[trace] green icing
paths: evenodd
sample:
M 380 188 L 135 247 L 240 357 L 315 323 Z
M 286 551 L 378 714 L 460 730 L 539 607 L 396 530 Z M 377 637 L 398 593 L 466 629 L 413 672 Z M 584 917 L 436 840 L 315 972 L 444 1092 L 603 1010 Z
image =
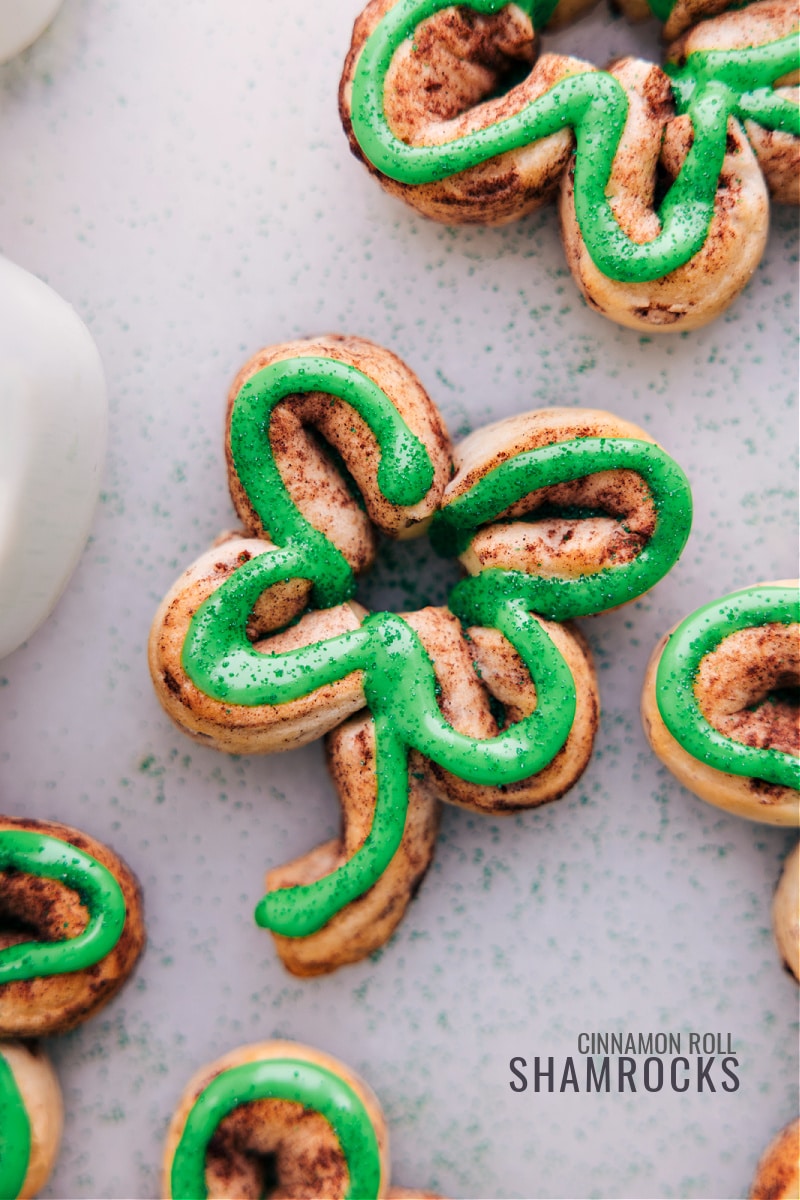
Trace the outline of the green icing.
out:
M 235 467 L 251 502 L 279 548 L 246 562 L 200 606 L 191 623 L 182 652 L 183 670 L 202 692 L 226 704 L 249 706 L 286 703 L 361 670 L 365 699 L 375 719 L 378 789 L 372 828 L 363 845 L 348 862 L 316 883 L 268 893 L 255 910 L 258 923 L 286 936 L 305 936 L 322 927 L 333 915 L 375 883 L 390 862 L 402 839 L 408 803 L 407 749 L 413 748 L 460 777 L 483 786 L 512 783 L 541 771 L 568 740 L 577 703 L 572 676 L 560 652 L 519 598 L 496 593 L 487 580 L 486 593 L 461 598 L 458 614 L 464 622 L 498 628 L 521 655 L 536 687 L 537 707 L 529 716 L 490 739 L 473 739 L 457 732 L 441 716 L 433 667 L 417 634 L 401 617 L 387 612 L 368 616 L 359 629 L 281 654 L 263 654 L 254 650 L 246 635 L 247 620 L 257 600 L 270 585 L 297 577 L 311 581 L 319 604 L 339 604 L 352 593 L 352 578 L 342 555 L 298 513 L 276 467 L 268 434 L 269 417 L 278 399 L 295 392 L 325 390 L 357 409 L 379 438 L 383 458 L 401 478 L 377 471 L 380 489 L 407 504 L 422 500 L 432 480 L 426 453 L 416 454 L 413 439 L 383 393 L 370 380 L 348 367 L 300 358 L 277 364 L 253 377 L 235 400 L 231 420 L 231 443 Z
M 377 794 L 371 829 L 367 837 L 352 859 L 315 883 L 268 893 L 255 908 L 256 923 L 276 933 L 296 937 L 312 934 L 322 927 L 347 904 L 361 896 L 387 869 L 400 844 L 405 824 L 408 801 L 407 747 L 392 729 L 393 719 L 381 713 L 374 716 L 376 752 Z
M 15 1200 L 20 1195 L 28 1170 L 31 1146 L 31 1134 L 30 1123 L 24 1103 L 11 1068 L 0 1047 L 0 1200 Z
M 580 438 L 541 447 L 506 460 L 436 514 L 430 533 L 435 547 L 443 554 L 462 554 L 479 528 L 498 519 L 499 515 L 535 489 L 575 480 L 595 472 L 622 469 L 636 471 L 648 486 L 656 513 L 656 529 L 635 560 L 574 579 L 539 576 L 492 569 L 457 586 L 450 605 L 456 612 L 463 596 L 477 593 L 517 596 L 527 609 L 559 621 L 600 612 L 626 603 L 652 588 L 676 563 L 688 539 L 692 518 L 692 499 L 689 483 L 682 469 L 656 444 L 630 438 Z
M 230 443 L 234 464 L 250 501 L 268 535 L 280 546 L 297 543 L 314 571 L 315 601 L 321 608 L 341 602 L 353 593 L 352 573 L 343 555 L 326 536 L 308 523 L 294 503 L 279 472 L 269 439 L 269 425 L 275 406 L 290 395 L 324 392 L 333 403 L 343 402 L 351 407 L 369 426 L 377 440 L 381 454 L 376 481 L 386 500 L 405 507 L 423 500 L 433 481 L 434 469 L 423 443 L 409 430 L 394 405 L 374 381 L 354 367 L 339 361 L 318 356 L 301 356 L 283 360 L 261 370 L 245 383 L 236 399 L 231 418 Z
M 780 786 L 800 789 L 800 761 L 793 755 L 774 750 L 748 746 L 723 735 L 707 721 L 698 704 L 694 684 L 702 659 L 718 647 L 725 638 L 737 631 L 770 623 L 790 624 L 800 621 L 800 605 L 796 588 L 779 586 L 760 586 L 741 590 L 700 608 L 684 620 L 670 636 L 659 663 L 656 678 L 656 699 L 661 716 L 670 733 L 691 756 L 715 769 L 733 775 L 761 779 Z
M 655 17 L 659 20 L 665 23 L 671 14 L 676 4 L 676 0 L 648 0 L 648 6 Z
M 624 603 L 652 587 L 678 559 L 691 525 L 691 493 L 684 473 L 657 445 L 630 438 L 578 439 L 528 452 L 506 461 L 434 517 L 431 534 L 442 553 L 460 554 L 477 529 L 534 489 L 611 469 L 637 470 L 650 490 L 656 514 L 655 531 L 635 561 L 574 580 L 535 578 L 518 572 L 490 570 L 455 587 L 449 606 L 464 624 L 498 629 L 521 656 L 538 696 L 535 711 L 490 739 L 471 738 L 456 731 L 440 713 L 434 667 L 418 635 L 402 617 L 389 613 L 372 614 L 356 629 L 283 653 L 259 653 L 247 638 L 247 619 L 267 588 L 296 578 L 310 581 L 317 605 L 339 605 L 353 593 L 352 573 L 340 552 L 298 512 L 274 462 L 268 422 L 278 400 L 301 391 L 323 391 L 356 409 L 375 432 L 380 446 L 379 488 L 400 504 L 416 504 L 426 495 L 433 475 L 427 454 L 373 381 L 341 363 L 299 358 L 281 362 L 255 375 L 236 397 L 231 414 L 231 446 L 236 471 L 252 505 L 277 547 L 242 564 L 196 611 L 181 651 L 184 672 L 203 693 L 230 706 L 281 705 L 360 672 L 364 697 L 375 722 L 377 796 L 370 833 L 351 859 L 317 882 L 267 893 L 256 908 L 257 923 L 287 937 L 304 937 L 318 931 L 345 906 L 366 892 L 388 867 L 402 840 L 408 805 L 408 751 L 412 748 L 458 777 L 482 786 L 503 786 L 536 774 L 550 763 L 568 739 L 576 709 L 575 685 L 565 660 L 532 612 L 559 619 L 599 611 Z
M 460 778 L 485 786 L 508 784 L 538 773 L 552 760 L 567 740 L 574 718 L 576 703 L 574 684 L 565 660 L 547 634 L 519 603 L 499 595 L 480 608 L 478 602 L 464 604 L 458 615 L 466 622 L 499 628 L 521 655 L 536 687 L 537 706 L 533 713 L 493 738 L 475 739 L 457 732 L 444 720 L 436 702 L 436 682 L 431 662 L 415 631 L 400 617 L 389 613 L 371 615 L 356 633 L 343 635 L 343 639 L 354 639 L 359 651 L 350 656 L 346 647 L 338 666 L 321 677 L 327 682 L 342 677 L 355 667 L 364 671 L 364 693 L 375 719 L 377 795 L 373 824 L 367 839 L 350 860 L 317 883 L 267 893 L 256 910 L 256 922 L 286 936 L 305 936 L 319 929 L 344 906 L 368 890 L 387 867 L 401 842 L 408 804 L 407 747 L 412 747 Z M 285 655 L 253 656 L 273 660 L 265 669 L 282 669 L 281 660 L 294 658 L 298 664 L 306 653 L 331 652 L 335 638 L 324 643 Z M 290 677 L 298 677 L 289 663 Z
M 558 6 L 559 0 L 531 0 L 530 9 L 531 18 L 536 29 L 543 29 L 553 15 Z M 526 7 L 523 3 L 522 7 Z
M 209 1143 L 221 1121 L 239 1105 L 265 1099 L 278 1099 L 301 1104 L 304 1109 L 319 1113 L 331 1126 L 339 1142 L 349 1173 L 348 1200 L 377 1200 L 381 1184 L 380 1148 L 372 1122 L 362 1100 L 344 1080 L 322 1066 L 299 1059 L 284 1058 L 264 1060 L 231 1068 L 216 1076 L 201 1093 L 189 1113 L 174 1157 L 171 1172 L 171 1194 L 174 1200 L 198 1200 L 207 1196 L 205 1177 L 205 1159 Z
M 798 36 L 793 34 L 767 44 L 742 50 L 711 50 L 690 54 L 683 66 L 673 63 L 665 64 L 664 69 L 671 81 L 679 113 L 692 112 L 698 96 L 717 90 L 731 115 L 743 120 L 751 119 L 768 129 L 800 136 L 800 106 L 774 92 L 774 86 L 778 79 L 798 68 Z
M 773 94 L 773 82 L 796 67 L 797 39 L 792 36 L 763 46 L 734 51 L 710 51 L 691 54 L 683 67 L 666 66 L 675 88 L 677 112 L 690 115 L 694 131 L 693 143 L 681 169 L 658 209 L 661 232 L 646 244 L 632 241 L 617 224 L 607 192 L 613 162 L 627 118 L 629 100 L 621 84 L 607 72 L 587 70 L 558 81 L 550 90 L 508 118 L 445 143 L 426 146 L 407 145 L 392 132 L 383 107 L 385 81 L 393 56 L 404 42 L 412 43 L 418 24 L 450 5 L 448 0 L 400 0 L 386 14 L 363 46 L 354 77 L 352 97 L 352 129 L 365 157 L 379 172 L 402 184 L 417 185 L 436 182 L 571 127 L 576 138 L 575 203 L 578 224 L 592 260 L 604 275 L 619 282 L 634 283 L 660 279 L 687 262 L 703 247 L 713 215 L 717 183 L 725 155 L 728 117 L 749 118 L 770 129 L 799 133 L 798 106 Z M 467 0 L 466 7 L 487 15 L 505 7 L 496 0 Z M 535 17 L 531 0 L 519 0 L 519 7 Z
M 16 871 L 59 882 L 76 892 L 90 914 L 86 929 L 74 937 L 53 943 L 26 942 L 0 950 L 0 985 L 40 977 L 71 973 L 91 967 L 112 951 L 121 937 L 126 917 L 125 898 L 119 885 L 109 870 L 98 861 L 66 841 L 33 831 L 5 830 L 0 833 L 0 872 Z

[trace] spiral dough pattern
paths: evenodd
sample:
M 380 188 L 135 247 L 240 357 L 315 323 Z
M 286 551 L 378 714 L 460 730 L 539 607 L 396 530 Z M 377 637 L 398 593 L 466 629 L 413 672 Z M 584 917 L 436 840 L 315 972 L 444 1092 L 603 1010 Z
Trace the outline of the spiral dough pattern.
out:
M 239 374 L 230 392 L 227 441 L 231 494 L 245 529 L 225 536 L 178 580 L 157 613 L 150 638 L 150 666 L 157 694 L 169 715 L 194 738 L 234 753 L 271 753 L 327 736 L 328 763 L 343 808 L 342 836 L 270 874 L 255 920 L 272 931 L 284 964 L 298 975 L 313 975 L 361 958 L 383 943 L 398 923 L 432 859 L 441 801 L 487 813 L 514 812 L 556 799 L 572 787 L 589 762 L 599 710 L 594 670 L 585 640 L 565 619 L 606 610 L 641 595 L 669 569 L 684 545 L 692 518 L 689 487 L 679 467 L 641 429 L 595 410 L 545 410 L 481 431 L 453 455 L 442 419 L 414 375 L 390 353 L 358 338 L 330 336 L 264 349 Z M 427 530 L 440 553 L 460 556 L 471 575 L 454 589 L 448 607 L 403 614 L 367 613 L 353 598 L 355 577 L 374 557 L 374 527 L 391 537 L 411 537 Z M 363 497 L 363 508 L 352 498 L 353 483 Z
M 233 1196 L 246 1200 L 269 1194 L 292 1197 L 324 1196 L 332 1200 L 397 1200 L 428 1197 L 439 1200 L 434 1194 L 389 1187 L 390 1164 L 388 1131 L 379 1103 L 367 1084 L 345 1065 L 323 1052 L 292 1042 L 274 1041 L 241 1047 L 200 1070 L 188 1084 L 172 1120 L 165 1148 L 163 1194 L 168 1200 L 220 1200 Z
M 682 784 L 707 802 L 752 820 L 779 825 L 800 825 L 800 730 L 797 719 L 796 689 L 800 686 L 800 615 L 797 581 L 785 581 L 746 588 L 696 610 L 658 643 L 649 664 L 642 696 L 642 719 L 651 747 Z
M 455 7 L 446 0 L 371 0 L 356 22 L 340 85 L 339 108 L 351 148 L 385 189 L 429 217 L 449 223 L 501 224 L 521 217 L 558 196 L 565 253 L 574 278 L 590 306 L 619 324 L 650 331 L 682 331 L 700 327 L 718 315 L 744 287 L 764 253 L 770 201 L 799 202 L 800 124 L 796 84 L 798 13 L 793 0 L 762 0 L 741 11 L 712 15 L 687 30 L 687 20 L 719 11 L 725 0 L 678 0 L 666 28 L 682 35 L 668 47 L 664 68 L 629 56 L 601 71 L 581 59 L 548 53 L 538 56 L 537 30 L 553 17 L 552 6 L 527 0 L 501 6 L 494 0 L 469 0 Z M 559 5 L 554 16 L 568 18 L 584 6 L 569 13 Z
M 145 942 L 139 886 L 131 871 L 110 849 L 80 831 L 57 823 L 0 816 L 0 1037 L 15 1040 L 0 1041 L 0 1197 L 25 1198 L 37 1194 L 46 1183 L 59 1150 L 63 1113 L 61 1094 L 52 1065 L 36 1043 L 16 1040 L 66 1032 L 92 1016 L 113 998 L 131 973 Z

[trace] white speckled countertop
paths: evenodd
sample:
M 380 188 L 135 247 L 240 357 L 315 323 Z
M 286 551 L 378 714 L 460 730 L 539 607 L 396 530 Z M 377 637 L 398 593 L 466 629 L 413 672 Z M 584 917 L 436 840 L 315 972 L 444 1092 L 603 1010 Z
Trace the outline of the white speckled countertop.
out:
M 48 1197 L 155 1197 L 163 1135 L 180 1091 L 195 1067 L 241 1042 L 277 1035 L 304 1039 L 344 1058 L 372 1083 L 390 1118 L 396 1182 L 437 1188 L 450 1197 L 737 1197 L 745 1195 L 761 1148 L 797 1111 L 797 988 L 779 965 L 768 926 L 771 894 L 793 835 L 731 818 L 687 794 L 650 754 L 638 722 L 638 695 L 649 650 L 665 628 L 702 603 L 755 580 L 788 577 L 795 571 L 797 215 L 776 208 L 766 256 L 745 295 L 710 329 L 660 341 L 617 328 L 585 309 L 567 272 L 552 210 L 500 231 L 447 229 L 426 222 L 383 194 L 349 154 L 334 106 L 338 75 L 359 0 L 320 0 L 310 8 L 259 0 L 69 0 L 40 43 L 0 71 L 0 249 L 68 297 L 91 327 L 106 366 L 111 394 L 111 452 L 91 540 L 72 584 L 49 623 L 0 666 L 0 794 L 5 811 L 68 821 L 113 844 L 137 871 L 145 888 L 150 945 L 133 982 L 107 1010 L 76 1033 L 50 1043 L 65 1093 L 68 1124 Z M 568 798 L 535 814 L 495 821 L 448 809 L 435 866 L 396 936 L 375 959 L 308 983 L 288 978 L 251 915 L 266 869 L 314 845 L 337 829 L 337 809 L 318 745 L 279 758 L 231 759 L 189 743 L 170 725 L 151 693 L 144 650 L 153 609 L 179 572 L 234 518 L 225 487 L 221 437 L 225 389 L 241 362 L 262 344 L 325 329 L 357 332 L 390 346 L 421 375 L 456 435 L 498 416 L 549 403 L 604 405 L 645 426 L 684 466 L 695 490 L 696 525 L 683 560 L 649 597 L 627 609 L 584 623 L 598 662 L 604 717 L 592 766 Z M 512 1093 L 508 1058 L 575 1054 L 579 1032 L 730 1032 L 740 1064 L 738 1092 L 607 1095 Z M 390 548 L 360 594 L 367 604 L 407 608 L 443 599 L 456 573 L 420 543 Z M 597 61 L 637 46 L 657 55 L 655 29 L 634 30 L 600 12 L 558 42 Z

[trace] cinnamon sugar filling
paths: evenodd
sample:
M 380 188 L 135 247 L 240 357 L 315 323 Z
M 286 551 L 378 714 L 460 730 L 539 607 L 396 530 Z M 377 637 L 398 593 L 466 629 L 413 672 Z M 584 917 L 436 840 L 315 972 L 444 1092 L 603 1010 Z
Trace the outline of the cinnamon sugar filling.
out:
M 0 872 L 0 950 L 29 941 L 48 943 L 63 941 L 78 935 L 86 928 L 89 920 L 88 912 L 75 892 L 54 880 L 39 877 L 15 870 Z
M 310 1196 L 340 1197 L 345 1195 L 349 1178 L 346 1162 L 338 1141 L 329 1123 L 320 1114 L 291 1101 L 266 1099 L 240 1105 L 222 1120 L 209 1144 L 206 1163 L 210 1197 L 234 1196 L 249 1200 L 280 1196 L 282 1200 L 297 1200 Z
M 732 634 L 702 660 L 695 682 L 695 692 L 702 712 L 711 725 L 725 736 L 746 745 L 800 756 L 800 630 L 797 626 L 776 623 L 745 629 Z
M 468 552 L 483 569 L 498 567 L 532 574 L 577 577 L 622 565 L 636 558 L 645 547 L 656 527 L 656 512 L 649 489 L 636 471 L 616 470 L 593 474 L 572 482 L 545 487 L 530 493 L 497 518 L 495 523 L 475 535 Z

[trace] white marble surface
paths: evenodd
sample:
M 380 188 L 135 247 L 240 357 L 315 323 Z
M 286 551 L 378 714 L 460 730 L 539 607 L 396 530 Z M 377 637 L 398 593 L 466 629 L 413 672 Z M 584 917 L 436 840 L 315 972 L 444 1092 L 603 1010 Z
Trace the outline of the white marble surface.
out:
M 277 1035 L 306 1039 L 346 1059 L 372 1082 L 391 1120 L 396 1180 L 460 1197 L 742 1197 L 762 1146 L 797 1110 L 797 989 L 779 966 L 769 931 L 769 899 L 792 835 L 731 818 L 691 797 L 652 758 L 638 724 L 638 694 L 647 656 L 661 631 L 701 603 L 754 580 L 786 577 L 795 571 L 797 217 L 776 209 L 766 257 L 746 293 L 714 327 L 674 339 L 652 340 L 610 325 L 584 308 L 567 273 L 552 211 L 501 231 L 449 230 L 425 222 L 382 193 L 349 154 L 334 110 L 338 74 L 359 0 L 319 0 L 312 8 L 259 0 L 68 0 L 50 30 L 28 53 L 0 70 L 0 250 L 54 285 L 87 320 L 103 356 L 111 395 L 111 445 L 101 505 L 77 575 L 47 626 L 0 666 L 0 794 L 6 811 L 67 820 L 112 843 L 139 873 L 146 892 L 150 947 L 131 985 L 100 1017 L 51 1046 L 65 1091 L 68 1124 L 48 1197 L 154 1197 L 164 1129 L 182 1086 L 197 1065 L 243 1041 Z M 326 329 L 354 331 L 388 344 L 418 371 L 457 434 L 501 415 L 549 402 L 610 406 L 655 434 L 685 467 L 695 488 L 696 524 L 684 559 L 655 592 L 629 609 L 583 623 L 597 654 L 604 712 L 595 758 L 580 785 L 555 807 L 510 820 L 483 820 L 449 809 L 435 866 L 397 936 L 376 959 L 306 984 L 287 977 L 251 917 L 265 869 L 331 835 L 338 817 L 318 746 L 275 759 L 231 759 L 190 744 L 166 721 L 150 690 L 144 651 L 151 614 L 173 579 L 231 518 L 220 440 L 225 391 L 239 364 L 260 345 Z M 579 1031 L 729 1031 L 740 1059 L 741 1088 L 733 1094 L 514 1095 L 509 1088 L 508 1058 L 572 1054 Z M 404 608 L 443 598 L 454 573 L 421 546 L 387 547 L 380 570 L 361 590 L 366 602 Z M 598 15 L 558 41 L 599 60 L 637 45 L 657 54 L 654 34 Z

